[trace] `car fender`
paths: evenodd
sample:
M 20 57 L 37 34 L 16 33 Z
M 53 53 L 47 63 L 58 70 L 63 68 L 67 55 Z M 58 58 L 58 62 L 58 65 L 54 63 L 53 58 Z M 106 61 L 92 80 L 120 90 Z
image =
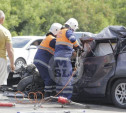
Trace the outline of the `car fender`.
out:
M 108 96 L 109 97 L 111 93 L 111 89 L 114 83 L 115 82 L 119 79 L 126 78 L 126 76 L 124 75 L 116 75 L 118 76 L 114 75 L 116 76 L 111 77 L 109 81 L 108 82 L 106 89 L 106 96 Z
M 14 47 L 14 59 L 15 57 L 14 61 L 15 61 L 19 58 L 21 57 L 21 58 L 25 59 L 26 62 L 27 60 L 28 54 L 27 50 L 18 48 L 15 49 Z

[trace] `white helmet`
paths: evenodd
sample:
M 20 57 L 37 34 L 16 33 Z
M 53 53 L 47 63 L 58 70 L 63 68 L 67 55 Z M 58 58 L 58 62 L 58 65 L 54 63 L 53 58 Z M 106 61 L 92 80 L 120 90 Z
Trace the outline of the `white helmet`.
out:
M 65 25 L 69 25 L 71 29 L 75 31 L 77 28 L 78 30 L 78 21 L 74 18 L 70 18 L 65 24 Z
M 57 33 L 61 30 L 62 26 L 60 23 L 53 23 L 50 28 L 49 31 L 55 35 L 57 35 Z

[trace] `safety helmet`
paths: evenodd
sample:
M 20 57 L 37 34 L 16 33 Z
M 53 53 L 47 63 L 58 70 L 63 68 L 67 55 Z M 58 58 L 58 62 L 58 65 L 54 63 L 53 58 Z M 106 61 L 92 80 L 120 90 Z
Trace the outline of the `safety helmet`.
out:
M 74 18 L 70 18 L 65 24 L 65 25 L 69 25 L 70 28 L 75 31 L 77 28 L 78 30 L 78 21 Z
M 50 32 L 54 34 L 54 35 L 58 35 L 56 34 L 61 30 L 62 26 L 60 23 L 53 23 L 50 28 L 49 31 Z

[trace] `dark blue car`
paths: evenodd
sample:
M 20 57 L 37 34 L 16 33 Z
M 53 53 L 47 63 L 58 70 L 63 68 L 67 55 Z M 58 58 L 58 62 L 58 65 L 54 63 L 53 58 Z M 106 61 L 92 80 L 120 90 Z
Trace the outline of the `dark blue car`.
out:
M 73 98 L 77 101 L 79 101 L 84 102 L 86 98 L 89 98 L 104 97 L 110 100 L 117 106 L 121 108 L 126 108 L 126 31 L 125 27 L 119 26 L 109 26 L 101 31 L 100 33 L 96 35 L 90 34 L 90 36 L 89 37 L 87 32 L 86 35 L 84 32 L 76 33 L 75 34 L 83 48 L 84 48 L 84 52 L 80 53 L 80 51 L 75 58 L 74 56 L 71 61 L 73 66 L 73 71 L 76 66 L 77 70 L 75 73 L 75 76 L 73 76 L 73 83 L 74 87 L 73 92 Z M 41 90 L 43 92 L 44 83 L 43 82 L 38 73 L 33 65 L 32 66 L 28 66 L 20 71 L 19 72 L 21 76 L 21 77 L 17 83 L 18 83 L 17 89 L 21 91 L 30 92 Z M 11 80 L 12 76 L 8 79 L 8 84 L 12 84 L 12 78 Z M 10 83 L 9 81 L 10 79 L 11 81 Z

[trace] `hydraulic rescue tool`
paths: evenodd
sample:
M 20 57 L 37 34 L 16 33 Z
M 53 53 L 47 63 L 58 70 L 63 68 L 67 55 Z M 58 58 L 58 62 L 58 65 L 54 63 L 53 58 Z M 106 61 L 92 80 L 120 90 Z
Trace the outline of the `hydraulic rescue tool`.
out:
M 12 107 L 16 105 L 13 103 L 0 103 L 0 107 Z
M 57 102 L 62 104 L 62 107 L 64 107 L 64 105 L 75 105 L 79 107 L 86 108 L 84 109 L 89 109 L 89 106 L 82 104 L 74 102 L 66 98 L 61 96 L 57 97 L 49 96 L 51 97 L 49 98 L 54 100 L 54 98 Z
M 44 98 L 44 101 L 42 102 L 47 102 L 51 101 L 60 103 L 62 106 L 61 105 L 62 109 L 65 105 L 74 105 L 78 107 L 80 107 L 84 109 L 88 109 L 91 108 L 87 105 L 74 102 L 66 98 L 61 96 L 57 97 L 53 96 L 48 97 Z M 40 104 L 34 106 L 34 110 L 37 110 L 35 109 L 40 108 L 42 103 L 38 103 Z

